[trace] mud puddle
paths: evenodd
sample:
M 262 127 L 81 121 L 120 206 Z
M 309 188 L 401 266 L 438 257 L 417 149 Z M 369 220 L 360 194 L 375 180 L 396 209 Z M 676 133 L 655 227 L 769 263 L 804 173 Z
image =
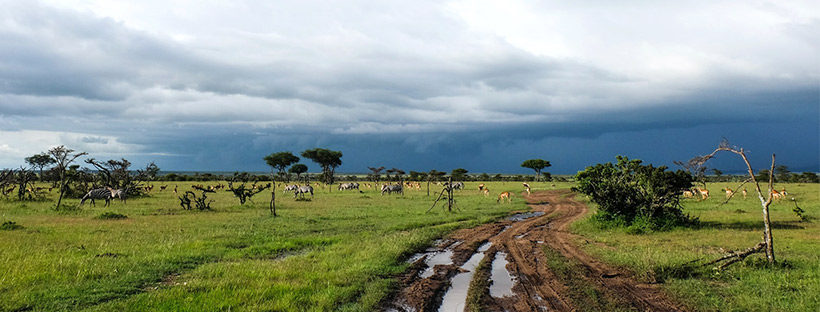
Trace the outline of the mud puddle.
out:
M 444 295 L 440 306 L 438 310 L 440 312 L 463 311 L 465 307 L 469 286 L 474 274 L 475 269 L 485 256 L 485 252 L 491 247 L 492 243 L 488 242 L 480 246 L 474 254 L 469 259 L 469 260 L 460 267 L 461 273 L 458 274 L 449 281 L 451 285 Z
M 491 296 L 498 298 L 512 296 L 514 295 L 512 289 L 515 280 L 506 267 L 508 263 L 507 258 L 507 253 L 499 251 L 496 254 L 491 265 L 491 277 L 492 283 L 489 290 Z
M 535 211 L 531 212 L 514 214 L 506 219 L 512 221 L 516 222 L 525 220 L 531 218 L 541 216 L 545 214 L 545 212 L 541 211 Z

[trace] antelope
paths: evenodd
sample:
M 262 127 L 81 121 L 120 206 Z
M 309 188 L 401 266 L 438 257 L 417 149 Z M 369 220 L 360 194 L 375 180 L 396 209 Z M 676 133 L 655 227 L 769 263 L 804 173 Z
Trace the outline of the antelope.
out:
M 771 197 L 774 199 L 781 199 L 785 197 L 784 193 L 780 192 L 779 192 L 776 190 L 772 190 L 771 193 Z
M 178 190 L 177 185 L 174 185 L 174 189 L 173 190 L 174 194 L 178 194 Z
M 479 184 L 478 187 L 479 191 L 481 191 L 485 188 L 485 184 L 483 183 Z
M 726 197 L 727 199 L 733 196 L 734 192 L 731 188 L 727 187 L 724 190 L 726 194 Z
M 488 188 L 484 188 L 483 187 L 482 192 L 485 197 L 488 197 L 490 192 Z
M 694 197 L 694 193 L 690 190 L 684 190 L 682 194 L 684 198 L 692 198 Z
M 708 199 L 709 195 L 709 190 L 707 189 L 696 188 L 695 190 L 701 195 L 702 199 L 703 200 L 704 200 Z
M 169 185 L 162 185 L 164 186 L 160 186 L 160 191 L 164 191 L 167 187 Z
M 507 191 L 506 191 L 499 194 L 497 199 L 497 203 L 500 203 L 501 200 L 505 199 L 509 202 L 507 203 L 511 203 L 511 193 Z
M 744 200 L 746 199 L 748 191 L 747 193 L 747 191 L 745 187 L 742 191 L 742 193 Z
M 529 184 L 525 183 L 523 183 L 523 185 L 526 189 L 527 194 L 530 195 L 531 193 L 531 189 Z

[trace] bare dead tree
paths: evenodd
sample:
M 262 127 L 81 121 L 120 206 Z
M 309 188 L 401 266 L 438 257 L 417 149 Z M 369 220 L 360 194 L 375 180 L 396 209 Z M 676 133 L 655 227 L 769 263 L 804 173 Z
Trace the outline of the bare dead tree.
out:
M 267 185 L 258 185 L 254 183 L 249 188 L 247 185 L 248 182 L 255 179 L 249 174 L 245 172 L 241 173 L 235 173 L 228 182 L 228 189 L 240 200 L 240 204 L 243 205 L 246 201 L 250 200 L 255 195 L 271 187 L 272 183 L 268 183 Z
M 775 154 L 772 154 L 772 159 L 769 174 L 768 191 L 765 197 L 757 180 L 752 167 L 747 157 L 744 149 L 729 145 L 729 141 L 723 138 L 718 148 L 708 155 L 698 156 L 688 161 L 687 165 L 697 168 L 705 168 L 704 164 L 718 153 L 723 151 L 733 153 L 741 157 L 746 165 L 749 179 L 755 187 L 761 205 L 764 225 L 763 242 L 743 252 L 739 253 L 731 252 L 725 256 L 710 263 L 711 264 L 726 260 L 731 260 L 720 267 L 724 268 L 730 264 L 741 260 L 747 256 L 756 252 L 763 250 L 769 263 L 774 263 L 775 259 L 769 212 L 769 207 L 773 199 L 773 173 L 775 165 Z

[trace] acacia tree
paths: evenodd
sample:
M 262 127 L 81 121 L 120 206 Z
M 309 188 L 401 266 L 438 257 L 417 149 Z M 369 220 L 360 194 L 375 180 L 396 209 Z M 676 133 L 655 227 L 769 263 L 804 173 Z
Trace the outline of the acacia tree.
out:
M 301 156 L 310 159 L 321 166 L 323 181 L 329 185 L 333 184 L 334 180 L 335 168 L 341 165 L 342 163 L 341 159 L 343 155 L 341 151 L 336 151 L 320 148 L 316 148 L 314 149 L 306 150 L 302 152 Z
M 41 181 L 43 176 L 43 168 L 47 166 L 55 163 L 55 160 L 51 156 L 46 153 L 41 153 L 25 158 L 25 161 L 34 168 L 39 169 L 39 176 Z
M 379 181 L 381 176 L 381 171 L 385 169 L 385 168 L 386 167 L 382 166 L 377 168 L 375 167 L 368 167 L 368 168 L 371 172 L 370 179 L 377 185 Z
M 541 176 L 541 172 L 543 169 L 551 166 L 550 162 L 542 159 L 531 159 L 524 161 L 521 165 L 521 167 L 529 168 L 534 170 L 536 174 L 535 178 L 537 182 Z
M 451 171 L 451 175 L 453 180 L 458 181 L 462 181 L 466 179 L 466 175 L 468 172 L 468 170 L 461 168 L 456 168 Z
M 264 157 L 264 159 L 268 165 L 278 170 L 279 176 L 287 176 L 286 179 L 289 183 L 289 177 L 286 173 L 286 168 L 298 162 L 300 158 L 294 155 L 291 152 L 288 151 L 284 152 L 273 153 Z
M 48 154 L 55 160 L 55 167 L 59 176 L 60 181 L 59 184 L 59 190 L 60 194 L 56 205 L 56 209 L 60 208 L 61 201 L 64 195 L 67 182 L 67 167 L 78 158 L 88 154 L 85 152 L 74 153 L 76 152 L 61 145 L 48 150 Z
M 298 182 L 301 178 L 301 174 L 303 174 L 308 171 L 308 167 L 306 165 L 302 164 L 293 164 L 288 171 L 291 174 L 295 174 Z
M 387 179 L 390 180 L 390 174 L 394 174 L 396 176 L 394 176 L 396 181 L 401 181 L 402 176 L 406 173 L 402 170 L 397 168 L 391 168 L 386 171 L 387 175 Z

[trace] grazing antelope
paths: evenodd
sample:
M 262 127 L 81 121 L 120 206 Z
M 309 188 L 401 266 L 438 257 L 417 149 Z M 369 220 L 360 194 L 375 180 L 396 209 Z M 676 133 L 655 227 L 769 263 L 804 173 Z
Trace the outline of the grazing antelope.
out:
M 727 187 L 724 189 L 726 196 L 727 200 L 728 199 L 733 196 L 734 192 L 731 188 Z
M 531 193 L 531 189 L 529 184 L 525 183 L 523 183 L 523 185 L 526 189 L 527 194 L 530 195 Z
M 499 194 L 497 199 L 497 203 L 500 203 L 501 200 L 505 199 L 509 202 L 507 203 L 511 203 L 511 193 L 507 191 L 506 191 Z
M 772 198 L 775 199 L 782 199 L 786 196 L 781 192 L 776 191 L 778 190 L 772 190 L 771 193 Z
M 488 188 L 484 188 L 483 187 L 482 192 L 485 197 L 488 197 L 490 192 Z
M 781 191 L 781 194 L 785 196 L 786 195 L 788 195 L 788 193 L 784 187 Z
M 164 191 L 167 187 L 169 185 L 162 185 L 164 186 L 160 186 L 160 191 Z
M 481 191 L 485 188 L 485 184 L 483 183 L 479 184 L 478 187 L 479 191 Z
M 694 197 L 694 193 L 690 190 L 684 190 L 682 194 L 684 198 L 692 198 Z
M 708 199 L 709 195 L 709 190 L 707 189 L 696 188 L 695 190 L 701 195 L 702 200 L 704 200 Z
M 744 201 L 746 199 L 747 195 L 748 192 L 747 192 L 746 188 L 744 188 L 741 193 L 742 193 Z

